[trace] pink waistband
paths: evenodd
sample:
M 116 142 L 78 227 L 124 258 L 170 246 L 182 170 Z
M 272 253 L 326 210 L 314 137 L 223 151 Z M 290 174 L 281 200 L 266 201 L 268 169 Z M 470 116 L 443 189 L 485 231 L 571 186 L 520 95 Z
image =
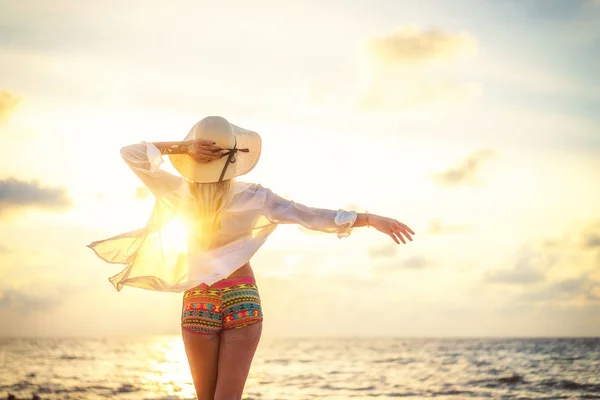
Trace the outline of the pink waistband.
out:
M 255 281 L 254 277 L 241 277 L 243 278 L 232 279 L 228 280 L 220 281 L 212 285 L 210 287 L 219 288 L 244 283 L 255 283 Z

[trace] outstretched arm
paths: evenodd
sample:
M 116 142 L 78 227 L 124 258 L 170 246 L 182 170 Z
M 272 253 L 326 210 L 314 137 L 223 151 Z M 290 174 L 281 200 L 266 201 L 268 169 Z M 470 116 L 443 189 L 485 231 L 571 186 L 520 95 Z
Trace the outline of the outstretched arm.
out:
M 368 226 L 372 226 L 379 231 L 388 235 L 398 244 L 402 241 L 402 243 L 406 244 L 403 234 L 408 240 L 412 241 L 411 235 L 415 234 L 411 228 L 404 224 L 394 219 L 373 214 L 365 213 L 358 213 L 354 227 Z
M 272 222 L 278 224 L 297 224 L 309 229 L 329 233 L 337 233 L 339 238 L 349 236 L 357 217 L 357 213 L 353 211 L 323 209 L 310 207 L 304 205 L 284 198 L 276 194 L 269 189 L 266 189 L 259 185 L 261 195 L 264 195 L 264 204 L 267 218 Z
M 268 218 L 273 222 L 279 224 L 289 224 L 293 223 L 301 225 L 309 229 L 325 232 L 335 232 L 340 237 L 348 236 L 354 227 L 372 226 L 379 231 L 388 235 L 397 243 L 407 243 L 402 235 L 411 240 L 410 234 L 415 234 L 408 226 L 396 220 L 377 215 L 365 213 L 358 213 L 351 211 L 322 209 L 309 207 L 280 197 L 268 189 L 263 188 L 266 194 L 265 203 Z

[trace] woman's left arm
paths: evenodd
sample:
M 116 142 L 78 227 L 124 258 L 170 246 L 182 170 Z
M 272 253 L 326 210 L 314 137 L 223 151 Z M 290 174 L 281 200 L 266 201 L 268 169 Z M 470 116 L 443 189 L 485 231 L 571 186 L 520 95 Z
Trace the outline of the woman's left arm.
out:
M 358 215 L 355 211 L 338 210 L 334 210 L 310 207 L 284 198 L 274 193 L 269 189 L 259 187 L 265 191 L 265 209 L 267 218 L 274 223 L 279 224 L 297 224 L 309 229 L 329 233 L 336 233 L 339 238 L 345 237 L 349 236 L 357 221 Z

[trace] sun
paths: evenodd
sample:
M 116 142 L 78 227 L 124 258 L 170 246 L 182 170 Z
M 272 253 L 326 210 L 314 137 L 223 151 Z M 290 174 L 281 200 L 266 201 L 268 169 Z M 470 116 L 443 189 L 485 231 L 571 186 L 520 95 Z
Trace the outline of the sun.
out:
M 166 240 L 174 246 L 177 252 L 187 252 L 187 246 L 189 234 L 189 230 L 185 223 L 178 217 L 174 217 L 164 228 L 163 230 Z

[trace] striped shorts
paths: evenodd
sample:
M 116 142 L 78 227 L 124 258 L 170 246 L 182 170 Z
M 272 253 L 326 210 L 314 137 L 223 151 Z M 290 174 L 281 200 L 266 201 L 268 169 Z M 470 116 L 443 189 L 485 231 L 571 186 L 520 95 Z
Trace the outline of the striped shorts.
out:
M 181 322 L 182 329 L 191 332 L 200 334 L 215 335 L 224 329 L 231 329 L 240 328 L 263 321 L 263 317 L 258 289 L 254 278 L 250 277 L 221 281 L 209 286 L 205 284 L 199 285 L 184 292 Z

